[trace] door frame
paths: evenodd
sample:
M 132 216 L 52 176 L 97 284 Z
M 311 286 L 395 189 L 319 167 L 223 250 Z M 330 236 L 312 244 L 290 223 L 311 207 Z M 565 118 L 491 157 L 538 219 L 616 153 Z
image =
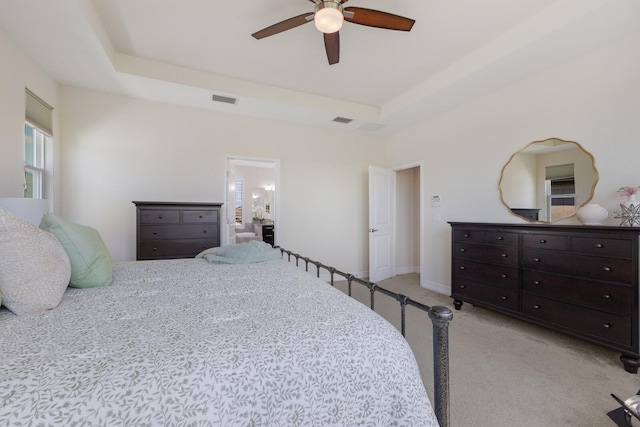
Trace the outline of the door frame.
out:
M 240 163 L 248 163 L 241 166 L 247 166 L 251 167 L 251 163 L 264 163 L 273 164 L 274 174 L 274 208 L 276 215 L 274 219 L 274 229 L 278 230 L 278 223 L 280 215 L 280 159 L 241 155 L 224 154 L 224 187 L 223 192 L 225 201 L 223 205 L 222 214 L 224 219 L 223 224 L 224 229 L 222 231 L 221 246 L 225 246 L 229 245 L 229 226 L 228 222 L 229 214 L 228 210 L 230 207 L 228 202 L 229 184 L 229 178 L 230 166 L 234 161 Z M 277 230 L 273 242 L 277 245 Z

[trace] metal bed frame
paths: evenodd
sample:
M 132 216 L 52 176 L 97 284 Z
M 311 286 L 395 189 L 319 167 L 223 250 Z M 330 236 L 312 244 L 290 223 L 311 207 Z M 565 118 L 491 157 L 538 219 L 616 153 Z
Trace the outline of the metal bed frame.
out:
M 330 284 L 334 286 L 334 275 L 344 276 L 348 283 L 348 295 L 352 297 L 352 283 L 356 282 L 365 286 L 370 290 L 370 309 L 375 310 L 375 293 L 379 292 L 398 301 L 401 309 L 401 332 L 404 337 L 406 324 L 405 317 L 406 306 L 410 305 L 428 313 L 433 326 L 433 353 L 434 375 L 434 411 L 441 427 L 449 427 L 450 410 L 449 405 L 450 401 L 449 390 L 449 356 L 448 327 L 453 317 L 453 313 L 449 308 L 442 306 L 428 306 L 415 301 L 404 295 L 395 293 L 383 288 L 375 283 L 360 279 L 351 274 L 342 272 L 333 267 L 325 265 L 321 263 L 279 247 L 275 247 L 281 251 L 283 257 L 286 252 L 289 263 L 294 256 L 297 268 L 301 259 L 305 262 L 305 271 L 309 272 L 309 264 L 316 265 L 316 275 L 320 279 L 320 268 L 328 271 L 331 277 Z

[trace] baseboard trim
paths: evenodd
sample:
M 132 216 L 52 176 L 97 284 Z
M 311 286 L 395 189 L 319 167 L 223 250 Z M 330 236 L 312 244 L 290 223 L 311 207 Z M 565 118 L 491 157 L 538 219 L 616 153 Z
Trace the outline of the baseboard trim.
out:
M 450 287 L 439 283 L 426 280 L 421 280 L 421 284 L 420 282 L 421 287 L 446 295 L 450 295 Z

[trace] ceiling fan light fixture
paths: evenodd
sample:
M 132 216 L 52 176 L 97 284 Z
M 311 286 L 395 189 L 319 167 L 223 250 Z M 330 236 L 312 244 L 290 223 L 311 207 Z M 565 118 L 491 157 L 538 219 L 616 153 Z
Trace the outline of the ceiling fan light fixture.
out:
M 337 32 L 341 29 L 344 19 L 341 3 L 334 1 L 321 1 L 316 5 L 315 9 L 314 22 L 317 29 L 322 32 L 329 34 Z

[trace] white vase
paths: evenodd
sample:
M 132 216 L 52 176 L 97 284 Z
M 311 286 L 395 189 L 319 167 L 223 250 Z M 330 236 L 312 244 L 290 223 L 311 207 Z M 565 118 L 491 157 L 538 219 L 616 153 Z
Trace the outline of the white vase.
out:
M 598 204 L 592 203 L 594 204 L 588 204 L 582 207 L 578 210 L 576 214 L 579 220 L 585 225 L 601 225 L 608 217 L 608 211 L 603 207 Z
M 627 207 L 630 207 L 631 205 L 638 206 L 638 201 L 636 198 L 636 194 L 632 194 L 634 195 L 627 196 L 627 201 L 623 202 L 622 204 Z

